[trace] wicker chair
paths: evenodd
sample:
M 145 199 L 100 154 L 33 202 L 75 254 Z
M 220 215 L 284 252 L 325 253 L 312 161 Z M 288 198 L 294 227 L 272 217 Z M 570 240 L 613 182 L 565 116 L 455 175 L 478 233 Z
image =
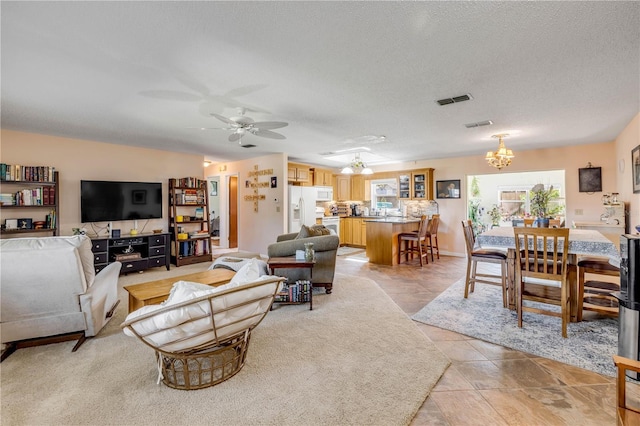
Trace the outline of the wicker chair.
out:
M 228 379 L 240 371 L 244 364 L 252 330 L 258 325 L 270 310 L 283 278 L 274 276 L 201 296 L 172 305 L 162 306 L 146 306 L 139 310 L 143 313 L 127 320 L 121 325 L 126 334 L 134 336 L 155 350 L 160 376 L 157 380 L 172 388 L 186 390 L 199 389 L 212 386 Z

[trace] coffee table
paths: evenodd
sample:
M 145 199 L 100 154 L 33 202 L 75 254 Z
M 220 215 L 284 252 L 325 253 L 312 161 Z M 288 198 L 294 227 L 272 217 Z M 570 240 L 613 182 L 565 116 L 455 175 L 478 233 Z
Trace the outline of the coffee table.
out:
M 129 294 L 129 313 L 147 305 L 158 304 L 166 300 L 174 283 L 178 281 L 186 281 L 199 283 L 213 286 L 217 286 L 228 283 L 235 274 L 235 272 L 224 268 L 217 268 L 211 270 L 163 279 L 123 287 Z
M 309 282 L 312 278 L 312 271 L 315 264 L 315 260 L 310 261 L 297 259 L 294 257 L 273 257 L 268 259 L 267 263 L 272 275 L 274 275 L 274 269 L 304 268 L 309 268 Z M 309 290 L 309 296 L 310 310 L 313 310 L 313 285 Z M 274 303 L 287 304 L 296 304 L 307 303 L 305 302 L 278 302 L 274 301 Z

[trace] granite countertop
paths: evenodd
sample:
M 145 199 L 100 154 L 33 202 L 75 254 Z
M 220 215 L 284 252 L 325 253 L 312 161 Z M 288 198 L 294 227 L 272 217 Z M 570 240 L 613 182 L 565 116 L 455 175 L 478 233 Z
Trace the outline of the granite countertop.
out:
M 365 217 L 365 222 L 388 223 L 399 223 L 403 224 L 408 223 L 415 223 L 420 222 L 421 218 L 403 217 L 382 217 L 373 216 L 369 217 Z

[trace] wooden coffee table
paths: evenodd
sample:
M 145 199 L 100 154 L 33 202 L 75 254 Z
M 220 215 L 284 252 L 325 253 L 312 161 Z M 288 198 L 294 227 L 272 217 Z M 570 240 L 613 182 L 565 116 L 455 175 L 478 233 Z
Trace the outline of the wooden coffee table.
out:
M 199 283 L 209 285 L 214 287 L 228 283 L 235 274 L 235 272 L 224 268 L 218 268 L 210 270 L 164 279 L 123 287 L 129 294 L 129 313 L 147 305 L 158 304 L 166 300 L 174 283 L 178 281 L 186 281 Z

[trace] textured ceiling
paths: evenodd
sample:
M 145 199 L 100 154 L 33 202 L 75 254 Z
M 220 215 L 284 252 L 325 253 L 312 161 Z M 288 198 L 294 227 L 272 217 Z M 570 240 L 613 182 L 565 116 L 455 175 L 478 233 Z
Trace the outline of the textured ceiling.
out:
M 563 145 L 587 144 L 613 140 L 640 110 L 640 2 L 19 2 L 1 1 L 1 125 L 8 129 L 201 154 L 212 160 L 230 161 L 285 151 L 292 159 L 337 167 L 342 160 L 327 160 L 322 154 L 364 146 L 380 161 L 401 161 L 479 154 L 498 146 L 492 134 L 507 132 L 513 135 L 504 142 L 515 151 Z M 286 121 L 290 125 L 275 131 L 287 136 L 283 141 L 248 135 L 241 140 L 257 147 L 245 148 L 228 140 L 228 130 L 198 130 L 202 127 L 225 127 L 209 113 L 234 116 L 241 105 L 255 121 Z M 441 107 L 434 101 L 470 93 L 474 99 Z M 464 124 L 492 119 L 494 125 L 469 129 Z

